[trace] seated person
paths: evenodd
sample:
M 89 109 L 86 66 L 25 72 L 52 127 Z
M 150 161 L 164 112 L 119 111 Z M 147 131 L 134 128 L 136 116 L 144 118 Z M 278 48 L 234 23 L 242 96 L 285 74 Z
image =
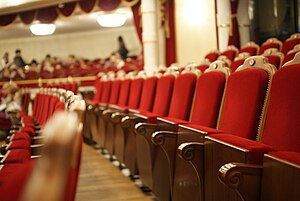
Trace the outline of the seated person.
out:
M 33 71 L 39 73 L 40 69 L 40 67 L 38 63 L 35 59 L 33 59 L 30 64 L 29 69 L 28 67 L 28 71 Z
M 13 118 L 11 114 L 22 111 L 22 106 L 21 101 L 22 99 L 21 94 L 17 85 L 13 82 L 5 83 L 2 89 L 3 98 L 1 99 L 0 110 L 0 128 L 3 132 L 0 132 L 0 140 L 6 137 L 8 131 L 11 125 L 10 117 L 11 118 Z

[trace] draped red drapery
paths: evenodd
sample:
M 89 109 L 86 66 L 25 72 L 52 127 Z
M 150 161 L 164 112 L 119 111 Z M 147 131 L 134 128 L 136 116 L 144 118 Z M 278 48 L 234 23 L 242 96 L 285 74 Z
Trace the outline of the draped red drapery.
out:
M 132 10 L 134 21 L 135 26 L 139 39 L 142 45 L 142 23 L 140 7 L 141 5 L 141 0 L 79 0 L 75 2 L 71 2 L 54 6 L 32 10 L 27 11 L 19 13 L 10 14 L 4 15 L 0 15 L 0 26 L 6 26 L 12 24 L 18 16 L 24 24 L 30 24 L 37 20 L 38 20 L 42 23 L 53 23 L 60 15 L 66 17 L 71 16 L 78 5 L 81 10 L 86 13 L 92 12 L 97 5 L 102 11 L 111 11 L 118 8 L 120 6 L 130 6 Z M 165 32 L 165 39 L 166 55 L 165 53 L 166 66 L 176 62 L 175 30 L 174 10 L 174 0 L 167 0 L 165 1 L 161 1 L 164 5 L 163 13 L 164 17 L 162 20 L 162 26 L 164 26 Z
M 174 0 L 167 0 L 165 4 L 165 15 L 166 19 L 165 23 L 165 34 L 166 32 L 165 45 L 166 51 L 165 53 L 166 65 L 169 66 L 173 63 L 177 62 L 176 61 L 176 51 L 175 32 L 175 19 L 174 12 L 175 14 Z
M 230 26 L 229 35 L 228 45 L 234 45 L 239 48 L 240 46 L 240 41 L 239 30 L 237 18 L 237 12 L 239 0 L 230 0 L 231 16 L 231 22 Z
M 142 45 L 142 31 L 141 18 L 141 14 L 140 9 L 141 3 L 140 0 L 137 4 L 131 7 L 133 15 L 134 22 L 137 34 Z

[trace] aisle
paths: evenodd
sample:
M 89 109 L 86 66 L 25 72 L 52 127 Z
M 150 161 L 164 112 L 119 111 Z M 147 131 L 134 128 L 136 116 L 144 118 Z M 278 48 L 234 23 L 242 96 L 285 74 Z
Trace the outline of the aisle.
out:
M 84 143 L 83 150 L 82 161 L 76 198 L 76 201 L 119 201 L 117 200 L 126 201 L 151 201 L 156 200 L 150 195 L 146 195 L 128 178 L 122 175 L 118 168 L 112 165 L 110 161 L 104 157 L 91 147 L 85 144 Z

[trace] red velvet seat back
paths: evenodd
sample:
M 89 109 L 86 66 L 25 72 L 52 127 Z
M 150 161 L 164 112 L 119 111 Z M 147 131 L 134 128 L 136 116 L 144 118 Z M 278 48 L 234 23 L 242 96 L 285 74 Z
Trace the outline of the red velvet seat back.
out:
M 204 72 L 209 66 L 210 65 L 205 64 L 201 64 L 197 67 L 203 74 Z
M 111 82 L 113 81 L 104 81 L 103 84 L 102 92 L 101 101 L 103 103 L 108 103 L 110 95 L 111 89 Z
M 231 63 L 230 68 L 231 72 L 235 72 L 238 67 L 242 65 L 243 65 L 243 64 L 245 60 L 246 59 L 238 59 L 240 60 L 236 60 Z
M 141 97 L 139 109 L 142 110 L 148 111 L 152 111 L 152 109 L 154 101 L 156 89 L 156 86 L 158 78 L 156 77 L 151 77 L 144 80 Z
M 232 134 L 249 139 L 255 140 L 258 129 L 260 117 L 262 112 L 268 86 L 269 76 L 266 71 L 255 68 L 249 68 L 244 70 L 233 72 L 229 77 L 227 83 L 223 107 L 222 115 L 220 121 L 219 129 Z
M 273 64 L 278 70 L 280 68 L 281 62 L 281 58 L 279 56 L 273 55 L 267 55 L 264 57 L 268 58 L 268 62 L 271 64 Z
M 187 74 L 182 74 L 177 77 L 174 83 L 174 86 L 172 96 L 168 117 L 181 119 L 184 120 L 189 120 L 190 111 L 194 95 L 195 88 L 197 77 L 195 74 L 189 73 L 185 73 Z
M 209 72 L 205 73 L 198 78 L 195 93 L 194 103 L 190 122 L 194 124 L 198 124 L 212 128 L 216 128 L 217 121 L 224 90 L 225 85 L 226 81 L 226 77 L 224 73 L 220 72 Z
M 211 52 L 205 55 L 205 59 L 207 59 L 211 62 L 216 61 L 219 56 L 219 53 L 217 52 Z
M 71 91 L 75 94 L 76 94 L 78 89 L 78 85 L 75 81 L 74 83 L 71 83 L 70 88 Z
M 123 107 L 127 106 L 129 94 L 129 92 L 131 84 L 132 81 L 130 79 L 126 79 L 121 81 L 120 92 L 119 96 L 118 103 L 119 106 L 123 106 Z
M 219 55 L 225 56 L 231 61 L 235 60 L 234 59 L 237 55 L 237 54 L 236 50 L 231 49 L 227 49 L 229 50 L 226 50 Z
M 37 112 L 38 108 L 38 104 L 40 104 L 40 100 L 41 94 L 39 93 L 37 93 L 34 99 L 33 108 L 33 116 L 36 120 L 37 113 L 38 111 Z
M 93 100 L 97 102 L 99 102 L 101 99 L 102 91 L 103 81 L 98 80 L 94 81 L 96 82 L 95 85 L 96 92 L 94 97 Z
M 299 116 L 300 112 L 300 65 L 298 64 L 294 64 L 289 66 L 284 67 L 277 71 L 274 76 L 270 93 L 270 99 L 266 121 L 264 131 L 262 138 L 262 142 L 271 146 L 278 150 L 300 152 L 300 120 Z
M 291 52 L 285 55 L 284 59 L 282 63 L 282 65 L 283 65 L 289 61 L 291 61 L 294 57 L 296 54 L 297 53 L 299 52 L 296 51 L 292 51 L 294 52 Z
M 23 94 L 23 102 L 22 111 L 26 113 L 28 112 L 28 108 L 30 100 L 30 93 L 27 92 Z
M 250 56 L 254 56 L 257 55 L 258 49 L 256 47 L 252 46 L 248 46 L 243 48 L 242 47 L 239 51 L 239 53 L 241 53 L 246 52 L 250 54 Z
M 137 78 L 132 81 L 130 90 L 128 103 L 128 107 L 133 109 L 137 109 L 139 106 L 141 94 L 144 80 L 143 78 Z
M 300 44 L 300 38 L 293 38 L 295 39 L 286 40 L 283 44 L 283 46 L 281 52 L 286 55 L 289 51 L 293 49 L 295 45 Z
M 259 52 L 260 55 L 264 53 L 264 51 L 271 48 L 275 48 L 279 50 L 281 49 L 279 48 L 281 48 L 279 43 L 268 43 L 264 44 L 260 47 Z
M 49 95 L 50 99 L 48 107 L 47 115 L 46 116 L 45 121 L 42 122 L 42 124 L 45 124 L 50 117 L 52 116 L 55 111 L 55 107 L 58 102 L 59 102 L 59 98 L 55 96 Z
M 44 97 L 43 106 L 41 108 L 40 119 L 39 117 L 40 121 L 39 123 L 42 125 L 44 125 L 45 121 L 46 122 L 48 115 L 49 109 L 48 109 L 50 104 L 51 98 L 51 96 L 49 95 L 45 95 Z
M 65 109 L 65 104 L 63 102 L 59 101 L 56 105 L 55 108 L 55 112 L 60 111 L 64 111 Z
M 173 87 L 174 82 L 175 78 L 173 75 L 168 75 L 160 78 L 157 83 L 157 88 L 155 96 L 154 104 L 153 108 L 152 113 L 156 114 L 160 116 L 167 116 L 167 115 L 169 111 L 169 107 L 172 95 Z
M 109 100 L 109 104 L 116 104 L 118 100 L 119 96 L 120 90 L 121 81 L 119 80 L 114 80 L 113 82 L 112 80 L 111 91 Z

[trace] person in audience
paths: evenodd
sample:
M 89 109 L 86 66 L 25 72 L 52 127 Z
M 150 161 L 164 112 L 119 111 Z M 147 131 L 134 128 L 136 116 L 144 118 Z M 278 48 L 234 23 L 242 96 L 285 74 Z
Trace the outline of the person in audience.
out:
M 10 118 L 12 118 L 14 113 L 22 111 L 22 106 L 21 102 L 22 98 L 20 91 L 16 83 L 12 82 L 7 82 L 9 83 L 4 84 L 2 89 L 1 91 L 3 95 L 3 98 L 1 99 L 0 110 L 0 139 L 4 139 L 7 135 L 8 130 L 6 129 L 10 127 L 11 123 Z
M 5 52 L 2 58 L 1 63 L 1 69 L 8 68 L 13 64 L 9 61 L 9 53 L 7 52 Z
M 126 47 L 125 43 L 121 35 L 120 37 L 119 35 L 118 40 L 119 47 L 118 51 L 117 51 L 122 59 L 122 60 L 126 60 L 128 53 L 129 52 L 127 48 Z
M 27 65 L 26 64 L 21 55 L 21 50 L 19 49 L 18 48 L 15 52 L 15 56 L 13 61 L 16 67 L 19 68 L 23 68 Z
M 30 64 L 30 65 L 28 69 L 28 71 L 33 71 L 39 73 L 40 71 L 40 67 L 38 63 L 35 59 L 33 59 Z
M 1 81 L 9 81 L 11 77 L 11 75 L 9 74 L 11 74 L 9 69 L 8 68 L 4 68 L 2 71 L 1 76 Z
M 65 62 L 65 66 L 66 65 L 70 68 L 76 67 L 75 66 L 77 63 L 78 65 L 78 62 L 74 54 L 70 54 Z
M 52 66 L 52 58 L 50 54 L 46 54 L 45 58 L 42 60 L 41 65 L 41 70 L 44 70 L 44 67 L 47 66 Z
M 123 66 L 124 66 L 125 63 L 121 58 L 119 54 L 120 53 L 112 53 L 109 58 L 109 60 L 105 63 L 104 67 L 106 68 L 111 66 L 115 66 L 119 69 Z

